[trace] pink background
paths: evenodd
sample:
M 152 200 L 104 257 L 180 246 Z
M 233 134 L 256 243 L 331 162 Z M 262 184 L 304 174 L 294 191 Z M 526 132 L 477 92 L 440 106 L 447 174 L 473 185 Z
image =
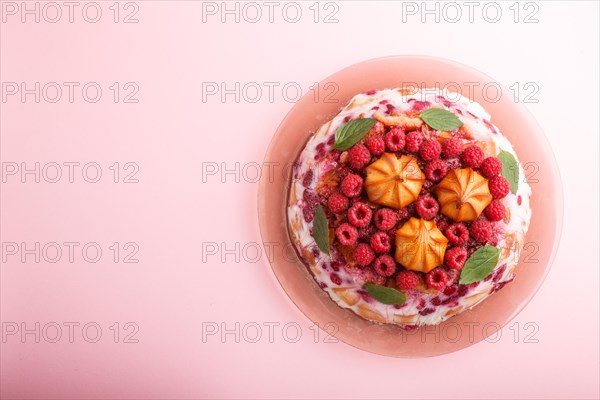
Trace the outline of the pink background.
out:
M 232 15 L 222 24 L 219 14 L 202 19 L 202 2 L 136 2 L 138 23 L 113 22 L 112 2 L 99 2 L 103 15 L 98 23 L 87 23 L 80 14 L 85 2 L 75 9 L 75 23 L 69 23 L 66 7 L 59 23 L 20 21 L 20 14 L 8 16 L 4 0 L 0 44 L 0 81 L 28 84 L 54 82 L 97 82 L 104 92 L 98 103 L 87 103 L 76 88 L 72 104 L 63 85 L 63 98 L 56 103 L 10 95 L 0 103 L 1 156 L 4 173 L 11 163 L 99 163 L 103 176 L 97 184 L 84 181 L 79 166 L 71 184 L 65 166 L 59 183 L 35 182 L 32 175 L 7 175 L 1 184 L 2 258 L 0 281 L 2 336 L 0 362 L 2 398 L 233 398 L 237 397 L 348 398 L 598 398 L 598 314 L 598 3 L 535 2 L 537 23 L 522 23 L 533 10 L 521 4 L 518 24 L 509 3 L 501 4 L 502 17 L 498 23 L 487 22 L 478 7 L 470 24 L 466 7 L 459 23 L 403 14 L 402 2 L 338 2 L 335 23 L 321 22 L 336 7 L 319 4 L 319 22 L 315 24 L 312 3 L 298 3 L 303 13 L 299 23 L 285 22 L 279 5 L 270 24 L 265 5 L 260 22 L 235 21 Z M 545 130 L 562 171 L 565 199 L 563 236 L 554 266 L 538 294 L 495 342 L 482 342 L 456 353 L 430 359 L 396 359 L 373 355 L 340 343 L 329 343 L 288 299 L 273 277 L 266 255 L 254 253 L 260 240 L 256 210 L 257 187 L 253 165 L 261 162 L 272 134 L 294 103 L 279 90 L 289 81 L 306 91 L 315 82 L 348 65 L 365 59 L 394 54 L 423 54 L 449 58 L 478 68 L 508 87 L 519 87 L 521 101 L 537 87 L 526 105 Z M 71 264 L 65 249 L 57 263 L 6 254 L 8 243 L 20 244 L 80 242 Z M 255 103 L 253 91 L 240 98 L 210 96 L 203 102 L 203 82 L 225 82 L 229 88 L 255 81 L 264 91 Z M 137 83 L 139 103 L 126 103 L 113 101 L 111 84 Z M 85 262 L 80 252 L 83 243 L 97 242 L 103 253 L 98 263 Z M 232 169 L 239 163 L 241 174 L 202 175 L 211 164 Z M 138 263 L 124 263 L 124 243 L 136 242 Z M 123 183 L 126 162 L 138 164 L 137 183 Z M 81 327 L 91 322 L 102 328 L 98 342 L 89 343 L 93 328 L 84 337 Z M 40 323 L 39 344 L 34 333 L 9 335 L 9 329 L 23 325 L 32 331 Z M 207 328 L 215 326 L 239 333 L 239 344 L 234 334 L 206 336 Z M 206 253 L 207 244 L 248 251 Z M 120 183 L 113 183 L 112 163 L 121 163 Z M 52 322 L 62 326 L 62 337 L 53 343 Z M 264 82 L 279 83 L 271 100 Z M 65 323 L 77 323 L 71 344 Z M 109 246 L 121 244 L 117 263 Z M 121 5 L 119 19 L 135 9 Z M 125 337 L 132 330 L 131 322 L 140 329 L 126 341 Z M 115 343 L 114 322 L 120 334 Z M 257 324 L 263 333 L 255 339 Z

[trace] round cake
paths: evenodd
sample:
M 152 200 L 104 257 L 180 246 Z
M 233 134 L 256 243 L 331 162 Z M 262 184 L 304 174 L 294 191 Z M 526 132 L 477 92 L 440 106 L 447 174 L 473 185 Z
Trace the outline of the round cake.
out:
M 439 90 L 398 88 L 371 91 L 356 95 L 335 117 L 323 125 L 311 136 L 294 165 L 289 195 L 288 224 L 290 235 L 299 255 L 323 290 L 339 305 L 370 321 L 393 324 L 409 329 L 424 325 L 434 325 L 475 306 L 513 280 L 531 217 L 530 201 L 531 189 L 524 179 L 524 171 L 510 142 L 491 121 L 490 115 L 478 104 L 459 94 Z

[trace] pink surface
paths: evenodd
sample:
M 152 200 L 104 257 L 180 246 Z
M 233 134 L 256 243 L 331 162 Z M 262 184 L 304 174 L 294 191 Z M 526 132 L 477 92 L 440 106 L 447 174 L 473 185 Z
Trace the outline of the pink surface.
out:
M 449 22 L 450 9 L 438 20 L 405 7 L 421 3 L 367 2 L 321 3 L 316 24 L 312 3 L 297 3 L 303 14 L 297 24 L 286 21 L 277 7 L 270 24 L 266 7 L 261 2 L 262 20 L 250 22 L 254 15 L 249 7 L 236 23 L 232 15 L 211 14 L 220 2 L 134 2 L 120 5 L 117 24 L 111 2 L 98 2 L 103 14 L 98 23 L 87 22 L 80 14 L 86 3 L 80 3 L 70 24 L 66 6 L 59 22 L 49 23 L 56 13 L 47 7 L 38 24 L 3 0 L 0 32 L 1 130 L 0 156 L 2 160 L 0 306 L 2 333 L 0 358 L 1 398 L 313 398 L 598 398 L 598 207 L 598 3 L 588 1 L 568 6 L 562 2 L 536 2 L 516 15 L 509 2 L 501 4 L 502 18 L 494 24 L 477 9 L 470 23 L 464 5 L 462 20 Z M 525 103 L 544 130 L 554 150 L 564 181 L 565 202 L 563 236 L 552 271 L 531 303 L 493 339 L 437 358 L 402 360 L 373 355 L 328 338 L 290 302 L 273 275 L 266 254 L 258 253 L 257 171 L 273 133 L 294 102 L 296 86 L 306 92 L 317 81 L 350 64 L 383 55 L 420 53 L 453 59 L 488 73 Z M 102 97 L 94 104 L 83 99 L 80 88 L 92 81 L 102 88 Z M 31 89 L 40 81 L 40 103 L 31 95 L 8 95 L 23 82 Z M 40 183 L 32 173 L 21 177 L 22 162 L 30 169 L 40 162 Z M 82 177 L 82 165 L 97 162 L 103 175 L 95 184 L 93 163 Z M 103 250 L 99 262 L 86 261 L 80 249 L 88 242 L 86 260 L 93 259 L 95 246 Z M 230 90 L 239 82 L 240 92 L 220 97 L 222 81 Z M 71 103 L 64 82 L 79 82 Z M 80 162 L 70 183 L 66 163 Z M 64 89 L 62 99 L 52 104 L 56 88 L 55 82 Z M 40 242 L 39 262 L 23 248 L 32 249 Z M 55 163 L 61 164 L 62 178 L 53 184 Z M 72 263 L 65 242 L 77 242 Z M 62 257 L 53 263 L 55 243 L 61 245 Z M 120 89 L 117 103 L 110 88 L 116 81 Z M 385 40 L 375 40 L 367 33 L 377 30 Z M 132 12 L 138 23 L 122 23 Z M 322 22 L 332 11 L 337 22 Z M 93 20 L 94 10 L 87 5 L 86 17 Z

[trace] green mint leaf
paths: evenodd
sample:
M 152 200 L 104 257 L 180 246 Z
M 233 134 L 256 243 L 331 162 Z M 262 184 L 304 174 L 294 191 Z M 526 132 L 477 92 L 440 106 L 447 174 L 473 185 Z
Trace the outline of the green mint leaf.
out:
M 380 302 L 384 304 L 391 305 L 401 305 L 405 303 L 406 299 L 405 295 L 400 291 L 396 290 L 396 289 L 378 285 L 374 284 L 368 283 L 364 285 L 364 289 L 367 291 L 369 295 Z
M 451 112 L 444 109 L 436 108 L 431 108 L 421 112 L 419 116 L 424 122 L 432 128 L 437 130 L 444 131 L 451 131 L 456 129 L 463 125 L 463 124 L 457 116 Z
M 329 241 L 329 230 L 327 218 L 323 209 L 319 204 L 315 212 L 313 223 L 313 237 L 317 245 L 320 250 L 328 255 L 330 254 Z
M 487 245 L 480 248 L 469 257 L 462 269 L 459 281 L 460 284 L 468 284 L 479 281 L 488 276 L 495 267 L 497 265 L 501 251 L 501 249 L 490 245 Z
M 498 158 L 503 165 L 501 175 L 509 181 L 510 185 L 510 189 L 513 194 L 517 193 L 519 182 L 519 169 L 518 164 L 514 156 L 509 152 L 502 150 L 498 156 Z
M 346 150 L 350 148 L 360 141 L 365 135 L 375 124 L 376 120 L 372 118 L 362 118 L 350 121 L 337 129 L 335 133 L 335 142 L 333 148 L 339 150 Z

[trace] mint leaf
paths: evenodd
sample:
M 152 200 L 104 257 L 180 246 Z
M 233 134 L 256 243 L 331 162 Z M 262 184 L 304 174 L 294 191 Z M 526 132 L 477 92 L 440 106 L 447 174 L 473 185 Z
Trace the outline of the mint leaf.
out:
M 463 125 L 463 124 L 457 116 L 451 112 L 444 109 L 436 108 L 431 108 L 421 112 L 419 116 L 424 122 L 432 128 L 437 130 L 444 131 L 451 131 L 456 129 Z
M 375 124 L 376 120 L 372 118 L 362 118 L 350 121 L 337 129 L 335 133 L 335 142 L 333 148 L 339 150 L 346 150 L 350 148 L 360 141 L 365 135 Z
M 329 243 L 329 230 L 327 218 L 323 209 L 319 204 L 315 212 L 313 223 L 313 237 L 317 245 L 320 250 L 328 255 L 330 254 Z
M 488 276 L 495 267 L 497 265 L 501 251 L 501 249 L 490 245 L 487 245 L 480 248 L 472 254 L 466 262 L 462 269 L 459 281 L 460 284 L 468 284 L 479 281 Z
M 503 150 L 499 153 L 498 158 L 503 165 L 501 175 L 509 181 L 510 185 L 510 189 L 513 194 L 517 193 L 519 181 L 519 169 L 518 164 L 514 156 L 509 152 Z
M 406 299 L 405 295 L 400 291 L 396 290 L 396 289 L 378 285 L 369 283 L 364 285 L 364 289 L 368 292 L 369 295 L 380 302 L 384 304 L 393 305 L 401 305 L 405 303 Z

